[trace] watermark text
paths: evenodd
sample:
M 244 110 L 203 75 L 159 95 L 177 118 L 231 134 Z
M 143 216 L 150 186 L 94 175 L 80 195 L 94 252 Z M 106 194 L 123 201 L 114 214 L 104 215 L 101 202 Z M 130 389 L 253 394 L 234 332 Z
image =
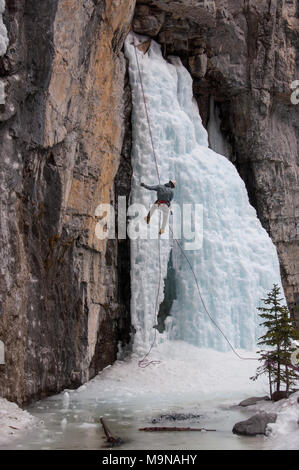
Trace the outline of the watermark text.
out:
M 154 204 L 151 209 L 151 217 L 147 220 L 149 209 L 142 204 L 138 203 L 134 203 L 127 208 L 125 196 L 118 197 L 117 215 L 113 205 L 109 204 L 99 204 L 95 211 L 97 222 L 95 229 L 95 235 L 99 240 L 114 239 L 125 239 L 128 237 L 132 240 L 152 240 L 157 239 L 160 235 L 160 229 L 162 228 L 163 239 L 167 239 L 172 238 L 184 241 L 184 250 L 198 250 L 202 248 L 203 238 L 203 208 L 202 204 L 195 204 L 187 203 L 181 205 L 174 203 L 169 208 L 166 204 L 156 205 Z

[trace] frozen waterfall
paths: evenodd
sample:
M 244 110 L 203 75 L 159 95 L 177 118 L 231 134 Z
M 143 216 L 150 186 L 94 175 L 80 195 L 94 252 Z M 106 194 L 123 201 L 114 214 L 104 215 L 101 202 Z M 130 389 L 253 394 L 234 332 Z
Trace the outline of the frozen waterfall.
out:
M 174 177 L 178 184 L 175 193 L 175 204 L 201 204 L 203 208 L 203 226 L 197 226 L 197 237 L 203 232 L 203 246 L 195 250 L 189 249 L 186 253 L 198 278 L 202 294 L 209 311 L 235 347 L 254 351 L 259 331 L 256 307 L 275 282 L 281 286 L 279 266 L 276 249 L 257 217 L 256 212 L 249 202 L 245 186 L 236 169 L 228 159 L 208 148 L 208 135 L 202 124 L 197 105 L 193 97 L 191 76 L 181 63 L 180 59 L 172 57 L 167 61 L 162 57 L 160 46 L 153 41 L 147 55 L 137 49 L 150 118 L 162 184 Z M 126 42 L 126 55 L 129 60 L 129 69 L 133 100 L 133 141 L 132 158 L 133 172 L 131 202 L 137 205 L 131 209 L 131 218 L 139 210 L 139 225 L 142 235 L 131 242 L 132 321 L 136 331 L 134 343 L 135 352 L 140 354 L 146 351 L 153 338 L 155 319 L 155 300 L 157 292 L 159 269 L 157 238 L 146 239 L 147 230 L 153 234 L 158 232 L 158 214 L 152 219 L 150 229 L 144 223 L 145 209 L 143 213 L 137 204 L 142 204 L 148 209 L 155 199 L 155 194 L 140 187 L 142 181 L 152 185 L 158 183 L 151 147 L 131 33 Z M 161 239 L 162 285 L 158 302 L 163 300 L 163 288 L 167 273 L 167 267 L 171 249 L 175 269 L 176 297 L 167 320 L 164 333 L 157 335 L 158 343 L 170 339 L 183 340 L 196 346 L 224 351 L 228 349 L 226 342 L 208 318 L 200 301 L 190 269 L 173 240 L 165 234 Z M 135 35 L 136 44 L 148 38 Z M 190 241 L 182 239 L 180 243 L 187 249 Z

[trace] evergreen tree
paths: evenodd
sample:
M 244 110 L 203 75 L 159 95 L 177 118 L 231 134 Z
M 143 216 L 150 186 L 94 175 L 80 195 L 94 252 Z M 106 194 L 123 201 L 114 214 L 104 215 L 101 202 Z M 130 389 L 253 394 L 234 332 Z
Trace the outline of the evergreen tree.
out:
M 299 377 L 297 372 L 290 367 L 290 358 L 292 353 L 296 348 L 292 346 L 292 341 L 299 338 L 298 333 L 294 327 L 291 320 L 288 308 L 280 304 L 282 300 L 279 286 L 275 284 L 268 294 L 266 299 L 262 299 L 265 306 L 258 308 L 260 317 L 264 320 L 261 324 L 265 329 L 265 334 L 259 338 L 258 344 L 267 347 L 259 351 L 261 364 L 258 368 L 255 376 L 250 378 L 255 381 L 260 375 L 267 374 L 269 381 L 270 396 L 272 397 L 274 385 L 277 391 L 280 391 L 281 385 L 285 384 L 287 395 L 289 392 L 290 386 L 294 384 Z

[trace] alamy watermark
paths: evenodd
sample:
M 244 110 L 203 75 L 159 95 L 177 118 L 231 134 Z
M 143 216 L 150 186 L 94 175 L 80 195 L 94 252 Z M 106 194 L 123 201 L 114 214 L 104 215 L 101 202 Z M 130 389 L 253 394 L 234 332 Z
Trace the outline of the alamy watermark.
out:
M 203 208 L 202 204 L 192 204 L 188 203 L 181 205 L 173 203 L 169 209 L 165 205 L 155 212 L 151 218 L 148 225 L 146 220 L 149 209 L 142 204 L 134 203 L 127 208 L 125 196 L 118 197 L 117 216 L 114 206 L 110 204 L 99 204 L 96 209 L 95 215 L 98 220 L 95 230 L 95 235 L 99 240 L 112 239 L 126 239 L 128 236 L 131 240 L 146 239 L 152 240 L 159 238 L 159 230 L 163 221 L 159 220 L 166 216 L 168 219 L 163 235 L 163 239 L 173 238 L 184 241 L 184 250 L 198 250 L 202 248 L 203 238 Z
M 291 103 L 295 105 L 298 105 L 299 103 L 299 80 L 296 80 L 291 83 L 291 89 L 294 90 L 292 94 L 291 95 Z

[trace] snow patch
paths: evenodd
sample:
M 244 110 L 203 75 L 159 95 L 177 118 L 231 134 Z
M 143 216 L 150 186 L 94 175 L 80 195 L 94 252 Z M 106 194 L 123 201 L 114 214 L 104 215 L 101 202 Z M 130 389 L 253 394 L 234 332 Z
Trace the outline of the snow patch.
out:
M 98 428 L 99 426 L 98 424 L 94 423 L 82 423 L 82 424 L 78 426 L 82 429 L 87 429 Z
M 277 413 L 277 421 L 268 425 L 268 437 L 266 441 L 266 447 L 275 450 L 299 450 L 299 392 L 295 392 L 288 399 L 284 399 L 274 403 L 272 402 L 261 402 L 248 408 L 252 409 L 254 411 L 264 411 L 268 413 Z
M 33 427 L 36 423 L 36 419 L 27 412 L 18 407 L 15 403 L 10 402 L 3 398 L 0 398 L 0 445 L 4 444 L 7 442 L 11 441 L 12 438 L 20 437 L 23 432 Z

